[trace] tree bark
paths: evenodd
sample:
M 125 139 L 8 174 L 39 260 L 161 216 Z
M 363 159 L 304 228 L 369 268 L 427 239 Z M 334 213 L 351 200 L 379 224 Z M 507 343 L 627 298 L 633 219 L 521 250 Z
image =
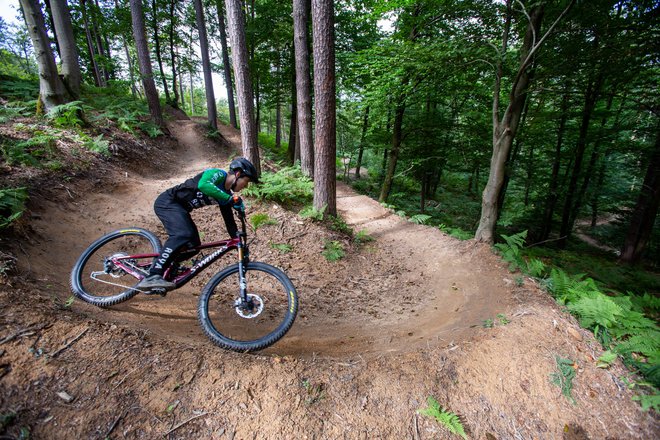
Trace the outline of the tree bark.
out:
M 96 86 L 100 87 L 104 86 L 104 82 L 100 73 L 99 67 L 96 58 L 94 46 L 88 19 L 87 15 L 87 11 L 86 0 L 80 0 L 80 5 L 86 37 L 87 47 L 93 74 L 93 78 Z
M 361 176 L 360 173 L 363 157 L 366 135 L 368 127 L 368 121 L 370 108 L 366 105 L 363 121 L 362 131 L 360 141 L 357 162 L 356 167 L 355 178 L 359 180 Z
M 398 160 L 398 156 L 402 141 L 403 138 L 402 131 L 403 120 L 405 112 L 405 102 L 403 98 L 401 98 L 395 110 L 392 141 L 392 147 L 389 152 L 388 164 L 381 190 L 379 197 L 379 202 L 386 202 L 390 193 Z
M 231 65 L 227 41 L 226 26 L 225 21 L 224 8 L 221 0 L 216 0 L 216 5 L 218 17 L 221 44 L 222 50 L 223 66 L 227 95 L 231 127 L 238 128 L 234 99 L 233 84 L 231 73 Z
M 312 124 L 312 108 L 309 46 L 308 37 L 308 28 L 310 5 L 309 0 L 293 0 L 294 40 L 296 83 L 298 129 L 301 167 L 302 173 L 314 179 L 314 150 Z
M 130 4 L 134 37 L 137 51 L 139 68 L 146 99 L 149 107 L 152 121 L 162 129 L 166 129 L 162 115 L 158 92 L 155 85 L 147 40 L 146 35 L 144 15 L 141 0 L 130 0 Z
M 63 104 L 67 101 L 66 93 L 64 85 L 58 74 L 57 67 L 47 34 L 43 15 L 38 0 L 20 0 L 20 4 L 22 8 L 28 31 L 33 45 L 39 71 L 40 87 L 40 100 L 45 110 L 48 111 L 54 107 Z
M 660 202 L 660 125 L 657 129 L 655 145 L 647 170 L 637 203 L 632 215 L 628 232 L 621 251 L 620 261 L 626 263 L 633 264 L 639 262 L 642 256 L 651 234 L 657 215 Z
M 320 211 L 324 209 L 325 216 L 336 216 L 336 110 L 334 25 L 333 0 L 312 0 L 313 45 L 314 57 L 314 82 L 316 125 L 315 144 L 316 148 L 314 166 L 314 208 Z
M 154 33 L 153 38 L 154 38 L 155 52 L 161 78 L 163 84 L 166 102 L 170 102 L 171 100 L 169 90 L 164 71 L 161 53 L 160 40 L 158 29 L 160 25 L 158 18 L 158 11 L 157 7 L 156 0 L 151 0 L 152 10 L 152 28 Z
M 201 51 L 205 85 L 206 95 L 208 120 L 210 127 L 217 131 L 218 127 L 217 122 L 217 111 L 212 81 L 212 72 L 210 62 L 206 29 L 203 6 L 201 0 L 193 0 L 196 12 L 196 19 L 199 35 L 200 51 Z
M 174 39 L 176 28 L 176 19 L 177 15 L 176 6 L 176 0 L 170 0 L 170 18 L 169 39 L 170 53 L 172 72 L 172 86 L 174 98 L 170 104 L 177 108 L 179 104 L 179 93 L 177 87 L 176 53 Z
M 494 240 L 495 228 L 498 216 L 498 199 L 504 182 L 506 162 L 520 122 L 529 80 L 527 69 L 531 62 L 531 56 L 541 43 L 535 39 L 540 29 L 543 13 L 543 5 L 534 8 L 530 13 L 528 26 L 521 51 L 521 62 L 509 96 L 509 104 L 500 120 L 499 113 L 499 98 L 503 73 L 503 62 L 501 58 L 498 64 L 494 92 L 492 113 L 493 123 L 493 152 L 491 157 L 489 178 L 482 195 L 482 207 L 481 216 L 478 228 L 475 234 L 475 240 L 492 244 Z M 504 57 L 508 47 L 511 22 L 511 0 L 507 4 L 507 20 L 503 34 L 501 57 Z
M 66 0 L 51 0 L 51 7 L 54 25 L 60 49 L 60 55 L 62 62 L 62 70 L 63 82 L 71 97 L 77 100 L 80 96 L 80 90 L 82 78 L 78 56 L 76 41 L 73 32 L 71 18 Z
M 573 228 L 573 224 L 576 216 L 574 202 L 578 198 L 577 190 L 578 182 L 582 169 L 582 164 L 588 141 L 587 137 L 592 116 L 603 82 L 603 75 L 602 70 L 597 74 L 598 78 L 590 80 L 585 93 L 584 104 L 582 112 L 582 119 L 579 131 L 571 176 L 569 182 L 566 192 L 566 196 L 562 213 L 562 221 L 560 231 L 560 237 L 558 244 L 561 249 L 565 248 L 567 243 L 568 238 Z
M 257 140 L 256 122 L 254 118 L 253 93 L 248 64 L 248 55 L 245 31 L 245 21 L 242 6 L 240 0 L 225 0 L 230 40 L 232 47 L 233 63 L 238 99 L 241 136 L 243 148 L 243 155 L 253 163 L 260 173 L 260 161 Z

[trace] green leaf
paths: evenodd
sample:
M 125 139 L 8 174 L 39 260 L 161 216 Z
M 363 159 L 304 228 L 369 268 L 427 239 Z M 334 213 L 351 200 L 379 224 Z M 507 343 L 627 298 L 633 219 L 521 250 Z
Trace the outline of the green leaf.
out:
M 607 350 L 598 358 L 596 366 L 599 368 L 607 368 L 617 359 L 618 355 L 615 353 L 609 350 Z
M 418 413 L 425 416 L 433 418 L 452 433 L 458 435 L 464 439 L 468 439 L 463 426 L 458 416 L 453 413 L 443 409 L 434 397 L 430 396 L 427 398 L 428 407 L 423 409 L 418 410 Z

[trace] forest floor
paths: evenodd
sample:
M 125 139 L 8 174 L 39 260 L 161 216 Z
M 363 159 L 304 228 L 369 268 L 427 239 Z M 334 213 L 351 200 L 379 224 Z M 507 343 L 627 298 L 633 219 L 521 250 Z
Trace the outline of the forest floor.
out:
M 300 313 L 291 331 L 275 345 L 257 354 L 241 354 L 219 350 L 205 337 L 196 320 L 197 296 L 210 273 L 163 297 L 141 295 L 110 309 L 99 309 L 77 300 L 69 304 L 68 272 L 84 248 L 103 233 L 130 225 L 164 233 L 151 207 L 158 193 L 211 166 L 224 167 L 239 150 L 240 134 L 223 126 L 224 143 L 206 138 L 201 125 L 183 118 L 168 123 L 173 139 L 145 140 L 131 147 L 116 140 L 115 159 L 98 161 L 85 175 L 66 181 L 45 183 L 32 198 L 29 221 L 17 239 L 2 241 L 2 247 L 17 257 L 19 273 L 0 282 L 0 437 L 46 439 L 414 439 L 458 438 L 439 423 L 418 413 L 432 395 L 444 409 L 458 415 L 470 439 L 648 439 L 660 437 L 660 426 L 654 413 L 643 413 L 626 384 L 627 370 L 618 362 L 608 369 L 596 368 L 596 359 L 603 353 L 599 343 L 532 280 L 510 273 L 488 246 L 454 239 L 435 228 L 412 224 L 344 185 L 338 184 L 338 211 L 355 232 L 364 230 L 375 240 L 358 246 L 349 238 L 277 205 L 247 199 L 248 213 L 268 213 L 279 224 L 260 228 L 251 249 L 252 260 L 268 262 L 288 272 L 300 296 Z M 224 239 L 224 226 L 215 209 L 195 210 L 194 216 L 206 239 Z M 572 359 L 575 376 L 563 389 L 552 383 L 552 375 L 558 373 L 557 357 Z M 340 240 L 348 252 L 339 262 L 329 262 L 320 254 L 325 240 Z M 269 247 L 269 242 L 288 243 L 294 250 L 284 254 Z

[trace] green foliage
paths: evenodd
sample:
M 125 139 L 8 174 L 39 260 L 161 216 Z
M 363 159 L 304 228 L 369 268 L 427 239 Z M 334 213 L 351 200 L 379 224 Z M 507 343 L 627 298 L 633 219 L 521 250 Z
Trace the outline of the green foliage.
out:
M 300 217 L 304 218 L 308 218 L 317 221 L 322 221 L 324 217 L 327 206 L 325 206 L 320 210 L 315 209 L 312 205 L 308 205 L 302 209 L 299 213 Z
M 428 223 L 432 218 L 432 216 L 424 214 L 418 214 L 411 216 L 408 221 L 414 222 L 412 223 L 423 225 Z
M 660 413 L 660 394 L 647 395 L 643 394 L 639 395 L 633 397 L 633 400 L 639 401 L 643 411 L 648 411 L 651 407 L 657 412 L 655 413 Z
M 25 203 L 28 198 L 27 190 L 23 187 L 18 188 L 4 188 L 0 189 L 0 230 L 9 227 L 10 225 L 21 217 L 25 210 Z
M 419 409 L 417 412 L 422 415 L 433 418 L 452 433 L 466 439 L 467 437 L 465 430 L 458 416 L 455 414 L 442 408 L 435 398 L 433 396 L 429 396 L 427 400 L 428 408 Z
M 267 157 L 272 160 L 281 161 L 285 160 L 287 156 L 288 143 L 282 142 L 278 150 L 275 140 L 275 136 L 264 133 L 259 133 L 258 138 L 258 144 L 265 148 Z
M 598 358 L 596 367 L 601 368 L 607 368 L 618 358 L 617 354 L 611 351 L 611 350 L 607 350 Z
M 33 102 L 34 104 L 33 108 L 36 109 L 36 99 L 39 94 L 39 81 L 33 78 L 25 79 L 19 78 L 15 76 L 4 75 L 0 75 L 0 95 L 1 97 L 11 101 L 16 101 Z
M 313 198 L 313 182 L 307 177 L 303 175 L 299 167 L 286 167 L 275 173 L 267 172 L 263 172 L 261 176 L 259 185 L 250 185 L 244 190 L 244 194 L 264 200 L 269 200 L 288 205 L 298 205 L 310 202 Z
M 441 231 L 451 236 L 460 240 L 468 240 L 474 238 L 474 233 L 468 232 L 461 229 L 447 226 L 444 224 L 440 224 L 438 227 Z
M 93 138 L 87 136 L 83 136 L 83 143 L 84 147 L 91 151 L 107 156 L 111 155 L 110 154 L 109 147 L 109 142 L 103 139 L 103 133 Z
M 509 236 L 503 234 L 502 237 L 506 243 L 498 243 L 494 245 L 504 260 L 509 263 L 509 270 L 512 272 L 519 270 L 534 277 L 540 276 L 546 271 L 546 266 L 542 261 L 533 259 L 527 260 L 523 255 L 521 250 L 524 245 L 527 234 L 526 230 L 519 233 Z
M 574 404 L 576 404 L 576 400 L 572 397 L 573 381 L 576 375 L 576 371 L 575 362 L 570 359 L 557 356 L 555 357 L 556 363 L 556 371 L 551 374 L 551 382 L 561 388 L 562 394 L 570 400 Z
M 505 315 L 500 313 L 501 314 L 497 314 L 497 318 L 500 324 L 503 325 L 510 323 L 510 321 Z
M 277 220 L 270 218 L 267 213 L 257 213 L 250 216 L 250 221 L 256 232 L 261 226 L 270 225 L 274 225 L 278 223 Z
M 344 257 L 345 253 L 342 245 L 339 241 L 334 241 L 326 240 L 324 246 L 324 250 L 322 254 L 328 261 L 333 262 L 337 261 Z
M 373 237 L 368 234 L 366 230 L 362 230 L 358 231 L 355 235 L 353 240 L 357 245 L 361 245 L 375 240 Z
M 352 235 L 353 231 L 352 230 L 339 215 L 335 216 L 328 216 L 327 221 L 328 219 L 330 229 L 348 235 Z
M 288 253 L 289 252 L 293 249 L 291 245 L 284 243 L 274 243 L 270 242 L 270 247 L 284 254 Z
M 27 102 L 17 101 L 12 101 L 4 103 L 0 103 L 0 125 L 11 121 L 17 118 L 30 116 L 34 114 L 36 110 L 36 106 L 37 100 Z
M 599 366 L 605 367 L 613 361 L 612 354 L 620 355 L 626 364 L 636 369 L 656 388 L 660 386 L 660 330 L 655 321 L 645 316 L 639 311 L 648 308 L 652 309 L 658 304 L 648 296 L 640 298 L 622 295 L 617 296 L 605 295 L 592 279 L 582 276 L 571 276 L 559 269 L 553 269 L 546 286 L 559 303 L 563 304 L 579 318 L 581 325 L 592 330 L 605 347 L 609 349 L 599 361 Z
M 83 110 L 83 101 L 73 101 L 68 103 L 53 107 L 46 115 L 51 124 L 57 127 L 68 128 L 79 128 L 86 124 L 82 118 Z

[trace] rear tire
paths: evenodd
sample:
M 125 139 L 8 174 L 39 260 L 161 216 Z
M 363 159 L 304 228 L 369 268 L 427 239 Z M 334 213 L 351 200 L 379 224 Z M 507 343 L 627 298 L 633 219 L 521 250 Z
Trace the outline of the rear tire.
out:
M 149 231 L 138 228 L 131 228 L 114 231 L 103 236 L 90 245 L 82 254 L 73 267 L 70 278 L 71 291 L 79 298 L 86 302 L 101 307 L 111 306 L 129 299 L 136 295 L 139 291 L 132 288 L 140 279 L 127 273 L 119 268 L 109 267 L 106 263 L 108 257 L 119 254 L 131 255 L 144 254 L 159 254 L 162 246 L 159 238 Z M 148 257 L 137 260 L 131 260 L 132 265 L 139 265 L 139 270 L 145 277 L 152 261 Z
M 215 275 L 204 288 L 200 297 L 198 308 L 198 318 L 202 328 L 211 341 L 222 348 L 242 352 L 261 350 L 275 343 L 285 335 L 294 323 L 298 308 L 298 296 L 293 284 L 284 272 L 277 268 L 268 264 L 259 262 L 249 262 L 245 268 L 248 293 L 255 303 L 255 309 L 250 311 L 240 310 L 235 307 L 235 302 L 239 297 L 238 264 L 231 265 Z M 258 311 L 259 306 L 263 309 Z

